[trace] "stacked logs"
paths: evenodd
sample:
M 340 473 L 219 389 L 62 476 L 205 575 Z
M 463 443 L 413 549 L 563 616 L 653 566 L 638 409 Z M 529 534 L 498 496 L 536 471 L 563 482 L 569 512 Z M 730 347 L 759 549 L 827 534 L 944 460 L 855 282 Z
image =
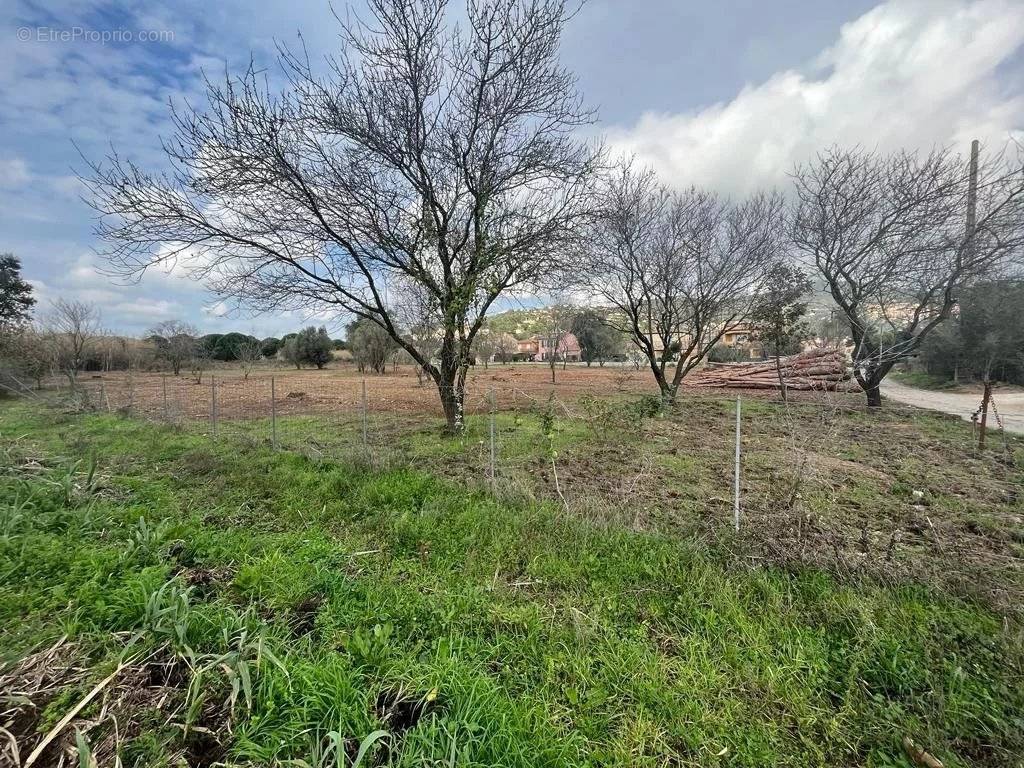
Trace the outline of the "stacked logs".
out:
M 782 373 L 787 389 L 798 390 L 834 390 L 850 377 L 844 352 L 836 348 L 822 348 L 810 350 L 796 355 L 780 358 Z M 707 387 L 758 389 L 780 389 L 775 360 L 746 363 L 723 363 L 702 371 L 694 376 L 693 385 Z

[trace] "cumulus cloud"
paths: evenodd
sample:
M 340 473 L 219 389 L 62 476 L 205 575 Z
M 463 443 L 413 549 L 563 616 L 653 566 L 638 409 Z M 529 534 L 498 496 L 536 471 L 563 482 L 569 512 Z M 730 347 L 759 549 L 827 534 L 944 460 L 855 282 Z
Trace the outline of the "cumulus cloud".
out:
M 743 193 L 760 186 L 782 184 L 794 163 L 831 144 L 860 144 L 870 148 L 923 147 L 951 143 L 965 147 L 973 137 L 999 147 L 1024 126 L 1024 97 L 1008 88 L 1003 70 L 1024 44 L 1024 4 L 1010 0 L 890 0 L 843 26 L 837 40 L 803 70 L 782 70 L 760 84 L 747 86 L 731 100 L 684 114 L 646 114 L 632 127 L 614 127 L 609 134 L 611 145 L 654 166 L 668 183 L 678 186 L 699 184 L 730 193 Z

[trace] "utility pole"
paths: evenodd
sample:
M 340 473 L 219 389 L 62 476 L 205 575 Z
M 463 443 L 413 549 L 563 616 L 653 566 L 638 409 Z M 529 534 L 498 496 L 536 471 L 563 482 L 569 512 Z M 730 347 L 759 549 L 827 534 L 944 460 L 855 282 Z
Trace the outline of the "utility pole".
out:
M 967 205 L 966 233 L 968 241 L 968 248 L 973 249 L 972 239 L 976 228 L 976 215 L 980 144 L 978 139 L 972 141 L 969 171 L 969 181 Z

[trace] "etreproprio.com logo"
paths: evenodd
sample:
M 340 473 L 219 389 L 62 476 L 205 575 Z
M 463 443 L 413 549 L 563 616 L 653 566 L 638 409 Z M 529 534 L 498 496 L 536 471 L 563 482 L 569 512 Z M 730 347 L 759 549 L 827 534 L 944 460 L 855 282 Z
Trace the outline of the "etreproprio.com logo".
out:
M 175 34 L 170 30 L 91 29 L 75 26 L 65 28 L 47 27 L 20 27 L 17 32 L 17 39 L 22 42 L 65 43 L 91 43 L 104 45 L 143 42 L 172 42 Z

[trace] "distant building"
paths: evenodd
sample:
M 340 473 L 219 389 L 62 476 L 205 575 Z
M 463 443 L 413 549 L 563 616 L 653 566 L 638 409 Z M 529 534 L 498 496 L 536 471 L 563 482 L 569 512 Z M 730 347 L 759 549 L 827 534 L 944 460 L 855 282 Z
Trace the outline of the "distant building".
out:
M 576 336 L 570 333 L 565 333 L 560 336 L 556 345 L 553 335 L 540 333 L 517 341 L 516 358 L 522 360 L 536 362 L 550 362 L 553 353 L 555 360 L 562 362 L 580 362 L 582 358 L 582 351 Z
M 517 340 L 517 357 L 526 360 L 532 360 L 538 354 L 539 348 L 539 340 L 535 337 L 525 339 Z
M 553 358 L 560 362 L 579 362 L 582 358 L 582 351 L 578 341 L 573 333 L 563 333 L 556 339 L 554 335 L 537 334 L 534 338 L 538 344 L 535 360 L 539 362 L 548 362 Z
M 761 359 L 764 355 L 764 346 L 758 338 L 757 329 L 752 325 L 745 323 L 740 323 L 729 328 L 722 336 L 720 342 L 725 347 L 736 349 L 745 350 L 751 359 Z

